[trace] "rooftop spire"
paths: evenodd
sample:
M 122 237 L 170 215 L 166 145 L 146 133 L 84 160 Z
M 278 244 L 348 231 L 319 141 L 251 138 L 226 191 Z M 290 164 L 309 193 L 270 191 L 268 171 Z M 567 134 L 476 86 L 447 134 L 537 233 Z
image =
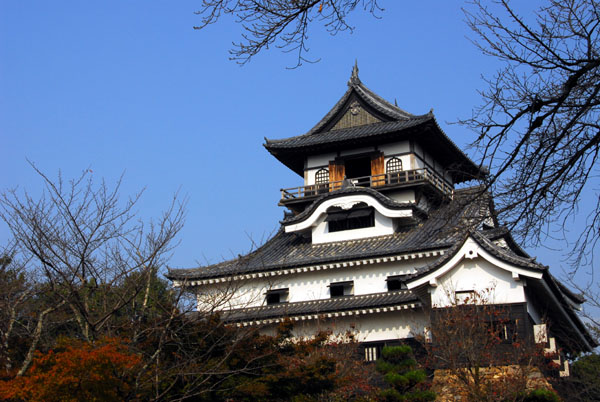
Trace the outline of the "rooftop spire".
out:
M 358 68 L 357 61 L 355 58 L 355 63 L 353 68 L 352 71 L 351 76 L 348 82 L 348 85 L 351 86 L 355 84 L 360 84 L 361 82 L 358 76 Z

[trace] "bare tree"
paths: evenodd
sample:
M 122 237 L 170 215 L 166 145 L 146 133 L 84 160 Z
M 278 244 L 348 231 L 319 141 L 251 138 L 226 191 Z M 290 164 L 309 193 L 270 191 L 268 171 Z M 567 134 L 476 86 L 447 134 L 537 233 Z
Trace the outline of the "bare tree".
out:
M 140 194 L 123 202 L 119 198 L 120 179 L 112 189 L 103 181 L 96 186 L 89 171 L 84 172 L 76 179 L 65 183 L 60 175 L 55 182 L 33 166 L 45 185 L 44 194 L 36 200 L 26 192 L 8 191 L 0 195 L 0 217 L 5 221 L 12 233 L 18 258 L 26 263 L 23 271 L 35 277 L 46 295 L 44 299 L 45 305 L 40 311 L 49 313 L 64 305 L 71 314 L 64 314 L 67 320 L 74 319 L 76 331 L 75 335 L 91 342 L 100 335 L 118 335 L 120 313 L 127 307 L 137 302 L 135 315 L 143 315 L 148 306 L 149 286 L 157 268 L 162 265 L 172 249 L 175 237 L 183 225 L 184 205 L 175 198 L 167 211 L 155 222 L 144 224 L 136 216 L 135 208 Z M 26 291 L 20 297 L 28 297 L 31 291 Z M 142 303 L 136 301 L 141 294 Z
M 323 24 L 329 33 L 333 35 L 343 31 L 353 31 L 354 27 L 348 24 L 347 16 L 359 6 L 370 13 L 376 16 L 376 12 L 382 11 L 376 0 L 221 0 L 203 0 L 203 5 L 200 11 L 195 13 L 202 17 L 202 23 L 194 29 L 201 29 L 216 22 L 224 15 L 234 16 L 243 28 L 242 41 L 233 43 L 233 47 L 230 51 L 231 59 L 243 64 L 248 62 L 262 50 L 274 45 L 286 52 L 293 52 L 297 54 L 296 67 L 300 66 L 303 62 L 315 62 L 304 57 L 308 51 L 307 44 L 309 27 L 316 20 Z
M 447 291 L 449 306 L 441 308 L 434 308 L 431 313 L 431 325 L 428 329 L 428 336 L 417 335 L 427 353 L 427 365 L 435 371 L 434 388 L 443 401 L 459 399 L 470 401 L 523 401 L 527 392 L 537 388 L 550 388 L 549 384 L 540 374 L 546 363 L 542 352 L 538 345 L 523 332 L 523 325 L 510 316 L 509 306 L 492 304 L 494 288 L 479 292 L 473 292 L 467 296 L 459 295 L 452 291 Z
M 475 44 L 483 53 L 504 62 L 504 67 L 493 77 L 486 79 L 487 88 L 481 92 L 483 104 L 474 110 L 472 118 L 461 121 L 479 134 L 474 146 L 481 152 L 483 161 L 490 166 L 489 186 L 493 188 L 500 215 L 520 237 L 537 244 L 547 236 L 555 236 L 556 228 L 567 230 L 569 223 L 580 210 L 582 198 L 593 199 L 593 205 L 584 211 L 587 216 L 585 228 L 575 240 L 568 257 L 576 264 L 587 263 L 600 236 L 600 194 L 597 187 L 598 166 L 597 161 L 600 149 L 600 43 L 599 39 L 600 5 L 596 0 L 547 0 L 533 16 L 522 16 L 509 0 L 500 0 L 493 3 L 475 0 L 465 10 L 468 25 L 476 35 Z

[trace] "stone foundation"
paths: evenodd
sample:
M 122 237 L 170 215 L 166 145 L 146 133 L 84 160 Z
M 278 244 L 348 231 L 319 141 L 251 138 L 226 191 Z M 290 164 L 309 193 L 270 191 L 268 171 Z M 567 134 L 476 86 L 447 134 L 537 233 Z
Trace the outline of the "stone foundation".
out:
M 537 368 L 528 366 L 508 365 L 510 366 L 499 366 L 474 369 L 446 370 L 435 370 L 432 388 L 438 395 L 436 401 L 440 402 L 463 401 L 489 401 L 500 400 L 521 391 L 542 388 L 554 391 L 552 387 L 548 381 Z

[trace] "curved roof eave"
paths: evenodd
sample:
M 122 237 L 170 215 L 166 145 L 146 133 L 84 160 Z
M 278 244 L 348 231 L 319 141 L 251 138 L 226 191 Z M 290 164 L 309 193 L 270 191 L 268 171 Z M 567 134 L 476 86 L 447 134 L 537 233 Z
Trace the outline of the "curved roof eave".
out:
M 309 218 L 316 209 L 320 205 L 327 200 L 356 194 L 365 194 L 374 198 L 387 208 L 394 209 L 403 209 L 410 208 L 417 211 L 422 214 L 427 214 L 414 203 L 401 203 L 394 200 L 371 188 L 363 187 L 349 187 L 349 188 L 333 191 L 322 195 L 315 200 L 303 211 L 299 214 L 290 218 L 279 221 L 284 227 L 302 222 Z
M 548 267 L 538 263 L 533 258 L 526 258 L 515 255 L 511 255 L 503 249 L 497 246 L 482 234 L 476 231 L 468 230 L 463 236 L 462 240 L 458 241 L 439 258 L 431 263 L 423 267 L 418 269 L 416 273 L 410 276 L 406 283 L 413 283 L 418 281 L 424 277 L 431 274 L 441 268 L 458 254 L 469 238 L 473 239 L 475 242 L 491 255 L 510 265 L 530 271 L 547 271 Z

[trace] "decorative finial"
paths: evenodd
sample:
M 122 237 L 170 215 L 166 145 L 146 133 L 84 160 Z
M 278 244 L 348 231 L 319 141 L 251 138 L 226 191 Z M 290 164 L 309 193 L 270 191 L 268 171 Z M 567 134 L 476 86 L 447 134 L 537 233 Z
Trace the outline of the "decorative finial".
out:
M 354 84 L 358 84 L 361 82 L 358 76 L 358 71 L 359 71 L 357 63 L 357 61 L 355 58 L 355 64 L 352 70 L 352 73 L 350 78 L 348 82 L 349 87 L 350 86 Z

